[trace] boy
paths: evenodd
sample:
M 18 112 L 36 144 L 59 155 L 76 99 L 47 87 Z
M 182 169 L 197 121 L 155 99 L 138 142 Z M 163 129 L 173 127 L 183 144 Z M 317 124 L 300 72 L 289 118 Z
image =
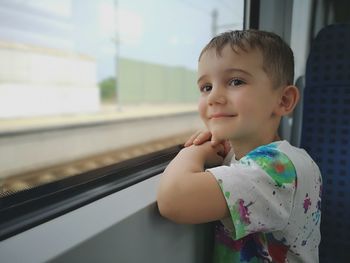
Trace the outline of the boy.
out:
M 209 131 L 194 135 L 187 144 L 193 144 L 181 150 L 165 170 L 160 183 L 157 197 L 159 210 L 162 215 L 178 223 L 200 223 L 218 220 L 215 230 L 214 262 L 318 262 L 318 247 L 320 240 L 320 207 L 321 177 L 318 167 L 304 150 L 293 147 L 286 141 L 280 141 L 277 132 L 281 117 L 292 112 L 299 98 L 298 90 L 293 84 L 294 61 L 291 49 L 275 34 L 263 31 L 248 30 L 226 32 L 212 39 L 200 54 L 198 68 L 198 85 L 201 94 L 198 107 L 200 115 Z M 209 166 L 214 168 L 204 169 Z

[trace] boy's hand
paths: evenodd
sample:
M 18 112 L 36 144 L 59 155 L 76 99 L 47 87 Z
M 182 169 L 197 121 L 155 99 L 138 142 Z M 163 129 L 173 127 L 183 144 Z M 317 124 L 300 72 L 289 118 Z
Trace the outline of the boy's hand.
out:
M 182 150 L 187 151 L 189 155 L 186 155 L 193 160 L 198 160 L 202 165 L 211 167 L 221 165 L 223 164 L 223 161 L 226 155 L 225 149 L 223 144 L 219 144 L 214 146 L 210 143 L 212 142 L 206 141 L 208 142 L 203 143 L 200 145 L 193 145 L 189 147 L 187 147 Z
M 226 156 L 229 151 L 230 151 L 231 147 L 229 140 L 223 141 L 219 141 L 214 139 L 212 135 L 209 131 L 198 131 L 192 135 L 185 143 L 184 146 L 187 147 L 188 147 L 192 145 L 200 145 L 206 142 L 210 141 L 210 142 L 212 146 L 217 146 L 220 144 L 222 144 L 224 148 L 224 156 Z
M 185 143 L 184 146 L 187 147 L 193 145 L 199 145 L 205 143 L 203 142 L 211 141 L 212 135 L 209 131 L 198 131 L 192 135 Z M 215 147 L 215 144 L 214 145 Z

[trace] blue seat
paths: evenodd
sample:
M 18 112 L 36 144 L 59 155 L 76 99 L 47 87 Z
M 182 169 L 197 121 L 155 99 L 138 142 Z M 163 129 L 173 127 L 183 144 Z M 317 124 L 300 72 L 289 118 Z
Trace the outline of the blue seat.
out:
M 307 62 L 303 100 L 303 115 L 300 146 L 308 151 L 319 166 L 323 177 L 322 206 L 321 229 L 322 239 L 320 247 L 320 262 L 350 262 L 350 132 L 350 24 L 340 24 L 327 26 L 319 32 L 312 44 Z

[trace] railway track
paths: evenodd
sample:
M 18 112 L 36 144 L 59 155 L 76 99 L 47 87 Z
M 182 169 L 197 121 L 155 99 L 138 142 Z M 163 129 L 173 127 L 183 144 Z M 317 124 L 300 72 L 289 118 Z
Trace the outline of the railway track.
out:
M 6 196 L 11 195 L 18 192 L 27 190 L 45 184 L 60 180 L 61 179 L 104 167 L 137 157 L 168 148 L 175 145 L 183 144 L 190 135 L 192 133 L 186 133 L 181 135 L 164 138 L 159 140 L 150 141 L 150 142 L 122 148 L 86 158 L 49 167 L 24 173 L 14 175 L 4 178 L 0 182 L 0 198 Z

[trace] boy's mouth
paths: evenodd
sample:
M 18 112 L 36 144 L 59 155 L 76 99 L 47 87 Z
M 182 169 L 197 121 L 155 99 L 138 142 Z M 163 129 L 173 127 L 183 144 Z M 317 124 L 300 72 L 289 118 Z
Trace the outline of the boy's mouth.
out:
M 236 117 L 238 115 L 223 113 L 217 113 L 215 114 L 211 114 L 209 117 L 209 119 L 213 119 L 226 118 Z

